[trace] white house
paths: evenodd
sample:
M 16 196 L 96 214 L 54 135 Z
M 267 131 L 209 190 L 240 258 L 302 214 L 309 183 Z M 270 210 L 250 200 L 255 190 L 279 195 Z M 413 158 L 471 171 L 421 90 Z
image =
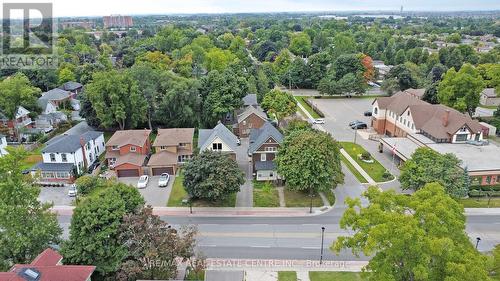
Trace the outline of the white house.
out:
M 238 138 L 225 126 L 224 126 L 220 121 L 217 126 L 212 129 L 200 129 L 199 131 L 198 146 L 200 151 L 207 150 L 211 150 L 216 151 L 230 155 L 234 159 L 236 159 L 236 155 L 235 151 L 238 144 Z
M 104 139 L 103 133 L 94 131 L 89 131 L 79 135 L 61 135 L 54 138 L 48 142 L 46 147 L 42 151 L 42 162 L 35 165 L 32 169 L 33 173 L 40 172 L 41 177 L 40 181 L 45 182 L 71 182 L 77 174 L 84 173 L 89 166 L 96 161 L 101 154 L 105 152 Z
M 9 153 L 6 150 L 7 145 L 7 141 L 6 136 L 0 134 L 0 157 L 4 156 L 5 155 Z

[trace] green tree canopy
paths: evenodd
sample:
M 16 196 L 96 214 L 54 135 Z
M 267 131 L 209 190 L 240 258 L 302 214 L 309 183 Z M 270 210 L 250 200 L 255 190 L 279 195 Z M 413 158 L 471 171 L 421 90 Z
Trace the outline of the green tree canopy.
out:
M 273 89 L 264 96 L 262 103 L 262 107 L 266 110 L 271 114 L 275 116 L 278 122 L 284 118 L 293 114 L 297 111 L 297 107 L 296 102 L 292 94 L 282 91 L 278 89 Z
M 299 32 L 292 35 L 290 43 L 289 50 L 296 55 L 301 56 L 307 56 L 311 53 L 312 47 L 311 39 L 307 33 L 303 32 Z
M 36 104 L 37 98 L 40 93 L 40 89 L 32 86 L 28 78 L 23 74 L 23 73 L 19 72 L 6 78 L 0 82 L 0 111 L 4 113 L 8 119 L 14 119 L 17 112 L 19 106 L 23 106 L 29 109 L 33 109 L 36 108 Z

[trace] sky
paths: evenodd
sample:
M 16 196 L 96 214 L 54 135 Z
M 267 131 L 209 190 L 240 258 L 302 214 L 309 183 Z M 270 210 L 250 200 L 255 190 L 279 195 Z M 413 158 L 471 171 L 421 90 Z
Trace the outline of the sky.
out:
M 399 10 L 402 4 L 405 11 L 446 11 L 469 10 L 500 10 L 500 0 L 245 0 L 124 0 L 47 0 L 43 1 L 37 0 L 2 0 L 2 2 L 53 2 L 54 17 L 75 16 L 100 16 L 114 14 L 130 15 L 153 14 L 180 14 L 207 13 L 239 13 L 262 12 L 289 12 L 312 11 L 350 11 L 357 10 L 361 11 L 374 10 Z

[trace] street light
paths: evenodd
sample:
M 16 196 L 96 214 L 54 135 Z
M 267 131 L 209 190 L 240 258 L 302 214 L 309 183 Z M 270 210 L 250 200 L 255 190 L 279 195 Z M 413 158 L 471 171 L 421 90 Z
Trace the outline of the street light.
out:
M 193 213 L 192 208 L 192 199 L 189 195 L 189 197 L 182 200 L 182 204 L 186 205 L 187 204 L 189 205 L 190 213 L 191 214 Z
M 477 250 L 479 242 L 482 240 L 480 239 L 482 238 L 478 237 L 476 239 L 476 250 Z
M 325 227 L 321 227 L 322 232 L 321 237 L 321 244 L 320 259 L 320 266 L 322 263 L 323 257 L 323 253 L 324 239 L 324 235 Z
M 310 213 L 312 213 L 313 201 L 313 192 L 311 186 L 309 189 L 310 205 Z

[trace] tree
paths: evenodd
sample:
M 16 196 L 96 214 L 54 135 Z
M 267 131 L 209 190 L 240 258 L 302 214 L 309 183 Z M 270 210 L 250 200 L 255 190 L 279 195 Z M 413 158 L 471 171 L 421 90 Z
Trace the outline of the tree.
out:
M 344 32 L 342 33 L 338 33 L 334 38 L 333 43 L 333 47 L 331 53 L 333 58 L 336 58 L 344 54 L 349 54 L 356 53 L 357 51 L 357 47 L 356 42 L 352 35 L 348 33 Z
M 180 258 L 185 261 L 193 256 L 195 243 L 196 229 L 192 227 L 183 228 L 179 231 L 173 228 L 165 222 L 158 216 L 153 214 L 153 209 L 149 206 L 141 209 L 137 214 L 133 213 L 126 214 L 121 225 L 119 238 L 122 244 L 126 246 L 128 252 L 116 275 L 116 280 L 147 279 L 162 279 L 166 280 L 175 278 L 177 273 L 177 265 L 176 258 Z M 156 263 L 161 260 L 161 264 Z
M 22 174 L 23 159 L 27 157 L 27 153 L 22 148 L 14 149 L 9 149 L 9 154 L 0 157 L 0 207 L 0 271 L 6 271 L 15 264 L 23 264 L 30 263 L 38 254 L 51 245 L 59 243 L 62 232 L 57 221 L 56 215 L 50 212 L 51 204 L 41 203 L 38 199 L 40 188 L 33 182 L 31 178 Z
M 195 156 L 185 165 L 184 174 L 184 179 L 183 184 L 188 194 L 195 199 L 205 199 L 214 202 L 223 200 L 240 190 L 240 186 L 244 183 L 244 174 L 239 168 L 236 162 L 227 155 L 222 153 L 209 150 L 206 150 Z
M 140 95 L 139 88 L 136 81 L 131 76 L 128 72 L 121 72 L 114 70 L 101 72 L 94 73 L 92 81 L 86 87 L 86 94 L 96 113 L 97 118 L 101 121 L 101 125 L 106 128 L 112 127 L 117 124 L 121 130 L 128 128 L 135 128 L 141 122 L 145 121 L 145 119 L 148 106 L 144 97 Z
M 311 52 L 312 48 L 311 39 L 307 33 L 303 32 L 301 32 L 293 34 L 290 43 L 289 50 L 296 55 L 301 56 L 308 56 Z
M 335 60 L 332 67 L 326 76 L 320 82 L 318 88 L 320 92 L 332 95 L 349 94 L 361 94 L 365 92 L 367 86 L 367 82 L 364 76 L 366 69 L 362 62 L 363 55 L 355 54 L 350 54 L 348 55 L 341 55 Z
M 14 122 L 14 127 L 17 128 L 16 119 L 15 117 L 19 106 L 23 106 L 29 109 L 35 109 L 37 105 L 36 106 L 37 97 L 41 91 L 39 88 L 33 87 L 27 77 L 20 72 L 19 72 L 9 77 L 0 82 L 0 106 L 1 110 L 6 117 Z M 19 132 L 14 132 L 17 137 Z
M 209 71 L 216 70 L 221 72 L 225 70 L 229 64 L 235 60 L 236 56 L 228 50 L 224 50 L 217 48 L 212 48 L 206 53 L 205 58 L 205 62 L 204 64 L 208 72 Z
M 278 173 L 286 179 L 286 186 L 293 190 L 304 191 L 308 191 L 312 199 L 312 194 L 321 191 L 328 191 L 337 186 L 337 184 L 343 183 L 344 177 L 341 169 L 340 156 L 340 148 L 338 143 L 332 139 L 331 135 L 323 132 L 304 130 L 297 130 L 286 136 L 277 154 L 275 161 L 277 165 Z
M 75 81 L 76 79 L 76 77 L 73 71 L 68 67 L 63 67 L 63 68 L 59 70 L 58 77 L 58 82 L 59 84 L 63 84 L 70 81 Z
M 100 192 L 94 196 L 88 197 L 74 209 L 70 227 L 70 238 L 62 244 L 62 252 L 64 258 L 64 262 L 68 264 L 81 264 L 86 265 L 91 264 L 96 266 L 96 271 L 101 277 L 110 276 L 118 269 L 129 252 L 126 247 L 120 239 L 120 227 L 122 226 L 125 214 L 136 214 L 144 204 L 144 200 L 136 188 L 121 183 L 113 182 L 109 182 L 107 186 Z
M 419 84 L 416 76 L 406 64 L 402 64 L 394 67 L 390 70 L 385 79 L 382 85 L 382 89 L 383 89 L 389 92 L 403 91 L 410 88 L 418 88 Z
M 264 96 L 262 103 L 262 107 L 271 114 L 275 116 L 279 123 L 282 119 L 293 114 L 297 111 L 297 107 L 296 102 L 292 94 L 282 91 L 278 89 L 273 89 Z
M 450 34 L 447 38 L 446 36 L 446 42 L 451 43 L 459 44 L 461 42 L 461 38 L 460 34 L 456 33 L 454 33 Z
M 155 51 L 153 52 L 149 51 L 137 57 L 136 58 L 136 64 L 147 64 L 152 68 L 158 69 L 161 70 L 166 70 L 170 69 L 171 60 L 169 56 L 160 52 L 161 51 Z
M 474 248 L 465 232 L 465 219 L 463 207 L 447 195 L 438 183 L 428 184 L 411 196 L 396 194 L 393 190 L 384 192 L 375 187 L 370 187 L 364 195 L 369 201 L 369 206 L 363 207 L 359 198 L 347 200 L 348 207 L 340 222 L 341 228 L 348 229 L 353 235 L 339 237 L 331 248 L 338 253 L 342 249 L 349 248 L 356 255 L 362 253 L 367 256 L 371 256 L 369 263 L 363 270 L 369 273 L 369 280 L 393 280 L 397 281 L 416 280 L 438 281 L 443 280 L 464 280 L 468 281 L 483 280 L 488 280 L 486 268 L 486 258 L 477 252 Z
M 284 135 L 289 135 L 294 132 L 303 130 L 312 131 L 313 129 L 311 123 L 301 119 L 291 119 L 293 120 L 289 121 L 287 125 L 284 133 L 286 134 Z
M 452 107 L 462 112 L 468 112 L 471 117 L 479 104 L 480 94 L 484 87 L 484 83 L 482 78 L 474 67 L 469 64 L 464 64 L 457 73 L 454 69 L 449 69 L 444 76 L 438 87 L 438 101 L 442 104 Z
M 466 182 L 463 177 L 463 170 L 459 166 L 462 162 L 453 154 L 441 154 L 429 148 L 418 148 L 412 155 L 411 159 L 410 159 L 404 163 L 401 169 L 400 182 L 403 189 L 410 189 L 417 190 L 429 183 L 436 182 L 443 186 L 447 193 L 456 198 L 461 198 L 467 195 L 468 191 Z
M 422 98 L 423 100 L 428 102 L 432 104 L 438 104 L 437 91 L 438 83 L 432 83 L 426 88 L 424 94 Z

